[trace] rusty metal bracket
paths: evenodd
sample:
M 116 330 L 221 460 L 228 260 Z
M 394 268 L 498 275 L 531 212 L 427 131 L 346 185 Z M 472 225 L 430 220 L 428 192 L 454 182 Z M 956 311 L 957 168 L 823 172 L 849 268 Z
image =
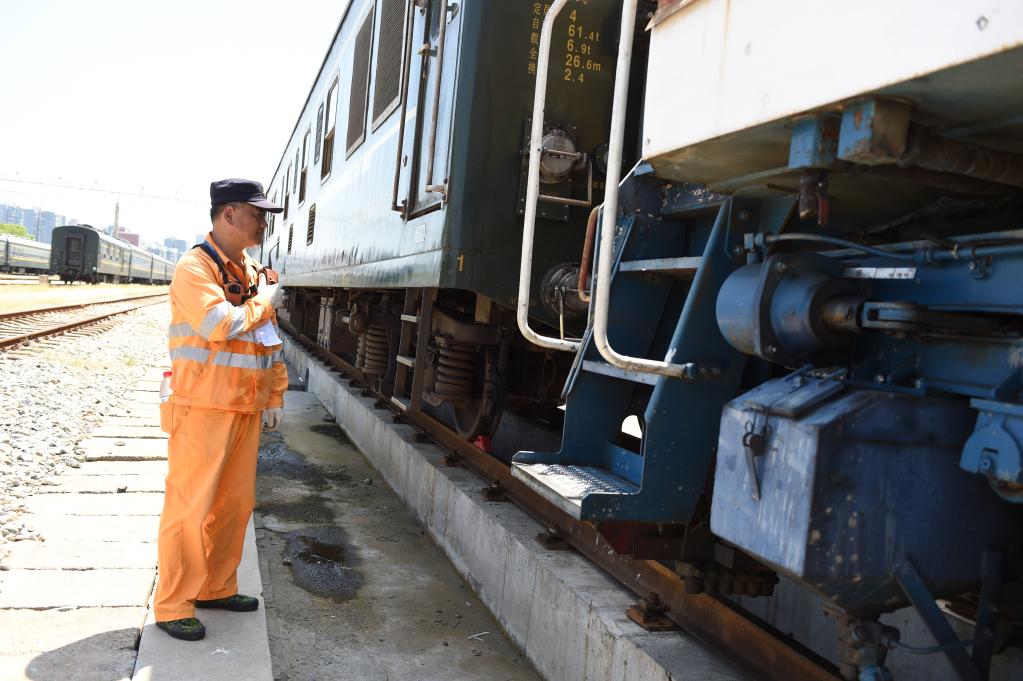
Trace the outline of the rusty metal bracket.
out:
M 554 551 L 571 551 L 576 549 L 569 543 L 564 533 L 559 529 L 555 527 L 545 527 L 544 531 L 536 534 L 536 541 L 547 550 Z
M 659 594 L 655 592 L 648 592 L 639 602 L 628 609 L 627 616 L 634 622 L 648 631 L 668 631 L 680 629 L 678 625 L 666 617 L 668 606 L 660 600 Z
M 505 491 L 499 480 L 493 480 L 488 486 L 481 489 L 481 495 L 486 501 L 499 502 L 503 502 L 508 500 L 505 494 Z

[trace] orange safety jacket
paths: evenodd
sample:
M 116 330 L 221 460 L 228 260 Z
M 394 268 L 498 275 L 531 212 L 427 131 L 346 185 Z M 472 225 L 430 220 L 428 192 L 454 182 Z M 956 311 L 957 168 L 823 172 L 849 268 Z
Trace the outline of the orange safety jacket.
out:
M 269 407 L 281 407 L 288 382 L 282 345 L 264 346 L 256 340 L 254 330 L 270 321 L 276 326 L 276 315 L 266 296 L 258 294 L 236 307 L 226 299 L 220 268 L 201 248 L 193 248 L 182 257 L 175 270 L 170 288 L 171 318 L 169 330 L 169 349 L 172 366 L 171 399 L 176 404 L 254 414 Z M 247 254 L 243 254 L 245 266 L 240 268 L 226 257 L 213 241 L 211 233 L 205 240 L 220 256 L 228 275 L 247 289 L 256 284 L 259 265 Z

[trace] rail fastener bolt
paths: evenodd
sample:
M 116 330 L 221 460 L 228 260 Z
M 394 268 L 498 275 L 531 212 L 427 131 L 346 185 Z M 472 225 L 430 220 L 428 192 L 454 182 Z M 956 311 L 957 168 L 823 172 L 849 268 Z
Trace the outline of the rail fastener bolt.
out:
M 649 631 L 666 631 L 678 629 L 678 625 L 665 616 L 668 608 L 660 599 L 656 592 L 648 592 L 639 602 L 628 609 L 627 616 L 640 626 Z

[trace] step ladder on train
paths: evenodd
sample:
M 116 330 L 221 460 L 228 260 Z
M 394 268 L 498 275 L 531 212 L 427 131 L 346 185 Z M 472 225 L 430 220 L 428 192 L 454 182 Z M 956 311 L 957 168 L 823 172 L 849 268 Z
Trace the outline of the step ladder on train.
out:
M 422 362 L 419 371 L 416 370 L 417 358 L 425 360 L 429 341 L 433 308 L 437 298 L 437 288 L 409 288 L 406 292 L 406 297 L 400 318 L 401 326 L 396 357 L 394 390 L 390 401 L 404 413 L 420 411 L 424 375 Z
M 555 453 L 519 452 L 513 459 L 513 475 L 579 520 L 598 521 L 685 522 L 692 517 L 709 472 L 717 442 L 717 428 L 722 406 L 736 394 L 746 358 L 725 342 L 718 329 L 715 312 L 717 292 L 726 277 L 743 262 L 730 252 L 735 237 L 728 232 L 732 216 L 731 198 L 711 203 L 699 203 L 666 222 L 627 209 L 619 221 L 613 262 L 608 334 L 611 346 L 624 355 L 687 363 L 693 375 L 680 378 L 620 369 L 606 362 L 594 344 L 593 325 L 588 326 L 565 388 L 566 410 L 561 450 Z M 638 451 L 622 446 L 621 425 L 629 415 L 639 416 L 643 430 Z

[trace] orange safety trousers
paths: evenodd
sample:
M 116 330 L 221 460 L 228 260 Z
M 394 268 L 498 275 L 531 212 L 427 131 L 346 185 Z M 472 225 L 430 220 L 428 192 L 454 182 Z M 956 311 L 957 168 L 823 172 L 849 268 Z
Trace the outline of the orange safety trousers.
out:
M 171 401 L 161 406 L 169 408 L 168 473 L 158 541 L 159 577 L 154 604 L 155 617 L 158 622 L 194 617 L 194 601 L 223 598 L 237 593 L 237 568 L 240 563 L 246 528 L 254 507 L 257 453 L 261 426 L 261 413 L 246 413 L 182 406 Z

